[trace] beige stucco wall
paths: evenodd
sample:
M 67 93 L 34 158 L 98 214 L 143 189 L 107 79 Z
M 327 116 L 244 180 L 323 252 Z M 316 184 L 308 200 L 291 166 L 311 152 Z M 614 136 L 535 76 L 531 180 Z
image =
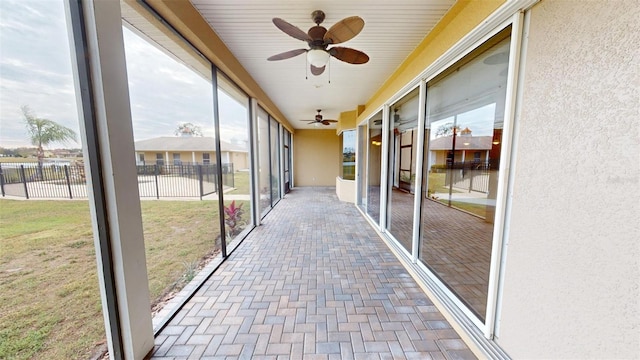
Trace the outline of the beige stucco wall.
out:
M 355 180 L 345 180 L 338 176 L 335 179 L 336 193 L 340 201 L 354 203 L 355 205 L 356 184 Z
M 295 177 L 294 182 L 296 186 L 335 186 L 335 178 L 340 174 L 341 157 L 340 138 L 336 134 L 335 130 L 326 130 L 296 130 L 294 149 L 294 165 L 293 163 Z
M 514 358 L 582 359 L 593 358 L 640 358 L 640 221 L 639 116 L 640 3 L 634 0 L 612 1 L 544 1 L 533 8 L 526 60 L 523 106 L 518 130 L 515 179 L 498 343 Z
M 231 160 L 234 165 L 234 170 L 237 171 L 241 170 L 248 169 L 248 153 L 233 152 L 231 156 Z

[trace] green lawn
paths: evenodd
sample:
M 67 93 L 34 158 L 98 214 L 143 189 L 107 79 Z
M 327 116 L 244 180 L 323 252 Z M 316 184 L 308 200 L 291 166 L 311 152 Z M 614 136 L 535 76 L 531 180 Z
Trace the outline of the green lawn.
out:
M 250 195 L 250 179 L 248 170 L 241 172 L 234 172 L 234 183 L 235 189 L 227 194 L 243 194 Z
M 449 187 L 445 183 L 446 173 L 438 173 L 430 172 L 429 175 L 429 184 L 428 188 L 429 190 L 429 194 L 438 193 L 449 193 Z M 486 217 L 486 205 L 483 205 L 465 202 L 457 201 L 452 201 L 451 206 L 471 213 L 482 217 Z M 437 200 L 444 204 L 448 205 L 448 199 L 441 198 Z M 453 189 L 452 192 L 455 193 L 459 193 L 463 191 Z
M 104 338 L 104 329 L 98 285 L 93 239 L 88 205 L 88 201 L 17 201 L 0 199 L 0 309 L 0 359 L 87 359 Z M 145 201 L 141 203 L 151 298 L 156 299 L 167 291 L 182 286 L 200 259 L 212 252 L 219 234 L 218 208 L 216 201 Z

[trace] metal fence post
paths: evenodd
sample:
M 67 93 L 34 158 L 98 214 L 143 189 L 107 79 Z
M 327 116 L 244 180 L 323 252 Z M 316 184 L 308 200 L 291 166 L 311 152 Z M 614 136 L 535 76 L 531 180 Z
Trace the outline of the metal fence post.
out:
M 200 194 L 200 200 L 202 200 L 204 191 L 203 184 L 203 178 L 202 169 L 202 165 L 197 165 L 197 170 L 199 182 Z
M 69 170 L 67 165 L 64 165 L 64 169 L 67 185 L 69 193 L 69 198 L 72 199 L 73 199 L 72 191 L 71 186 L 70 179 Z
M 231 187 L 234 188 L 235 188 L 235 173 L 234 164 L 232 163 L 230 163 L 230 167 L 231 181 Z
M 154 168 L 155 184 L 157 199 L 159 199 L 159 188 L 158 179 L 159 171 L 159 167 L 156 163 L 154 166 Z
M 26 178 L 24 169 L 24 165 L 20 165 L 20 173 L 22 180 L 24 188 L 25 195 L 26 199 L 29 199 L 28 189 L 27 186 Z
M 5 197 L 5 191 L 4 186 L 5 182 L 4 179 L 4 175 L 3 170 L 1 164 L 0 165 L 0 190 L 3 197 Z

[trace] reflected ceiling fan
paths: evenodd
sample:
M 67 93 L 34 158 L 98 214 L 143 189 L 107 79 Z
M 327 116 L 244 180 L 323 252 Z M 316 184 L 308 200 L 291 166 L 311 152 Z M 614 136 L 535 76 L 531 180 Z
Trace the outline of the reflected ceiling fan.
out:
M 363 64 L 369 61 L 368 55 L 363 52 L 351 48 L 336 46 L 329 48 L 329 46 L 342 43 L 351 39 L 360 33 L 364 26 L 364 20 L 357 16 L 348 17 L 338 22 L 332 26 L 328 30 L 320 25 L 325 19 L 325 13 L 320 10 L 315 10 L 312 14 L 312 19 L 316 26 L 311 27 L 306 33 L 297 27 L 280 18 L 273 18 L 273 23 L 282 31 L 294 38 L 307 42 L 309 49 L 298 49 L 292 50 L 271 56 L 267 60 L 271 61 L 282 60 L 290 58 L 306 53 L 310 68 L 312 74 L 317 76 L 323 73 L 330 56 L 351 64 Z
M 321 109 L 317 109 L 317 113 L 314 120 L 299 120 L 308 122 L 308 124 L 314 124 L 318 125 L 322 124 L 325 125 L 329 125 L 332 123 L 336 123 L 339 121 L 335 120 L 327 119 L 323 119 L 323 117 L 321 114 Z
M 395 108 L 394 111 L 393 120 L 393 124 L 391 125 L 399 124 L 400 116 L 398 113 L 398 108 Z M 377 119 L 379 120 L 374 120 L 373 124 L 376 125 L 381 125 L 382 123 L 382 119 Z

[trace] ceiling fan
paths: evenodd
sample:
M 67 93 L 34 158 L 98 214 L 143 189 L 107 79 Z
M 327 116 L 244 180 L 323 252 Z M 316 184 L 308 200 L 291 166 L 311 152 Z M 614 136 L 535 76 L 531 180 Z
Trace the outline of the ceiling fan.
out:
M 309 49 L 298 49 L 292 50 L 271 56 L 267 60 L 271 61 L 282 60 L 290 58 L 306 53 L 310 68 L 312 74 L 317 76 L 323 73 L 330 56 L 351 64 L 363 64 L 369 61 L 368 55 L 363 52 L 351 48 L 336 46 L 329 48 L 329 46 L 345 42 L 351 39 L 360 33 L 364 26 L 364 20 L 357 16 L 348 17 L 338 22 L 328 29 L 319 25 L 325 20 L 325 13 L 320 10 L 315 10 L 312 14 L 312 19 L 316 26 L 311 27 L 306 33 L 297 27 L 280 18 L 273 18 L 273 22 L 280 30 L 294 38 L 307 42 Z
M 323 117 L 321 114 L 321 109 L 317 109 L 317 113 L 314 120 L 299 120 L 308 122 L 308 124 L 313 124 L 320 125 L 318 124 L 328 125 L 338 122 L 337 120 L 323 119 Z

